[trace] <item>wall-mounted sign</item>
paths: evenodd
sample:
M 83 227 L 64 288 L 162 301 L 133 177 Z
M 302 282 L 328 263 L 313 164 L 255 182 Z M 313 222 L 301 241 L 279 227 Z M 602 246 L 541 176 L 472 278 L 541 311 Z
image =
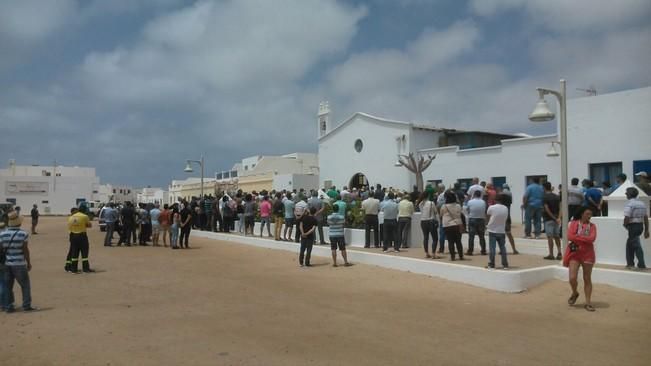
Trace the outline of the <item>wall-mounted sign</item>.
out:
M 49 182 L 6 182 L 5 191 L 6 195 L 26 194 L 37 195 L 47 195 L 49 191 Z

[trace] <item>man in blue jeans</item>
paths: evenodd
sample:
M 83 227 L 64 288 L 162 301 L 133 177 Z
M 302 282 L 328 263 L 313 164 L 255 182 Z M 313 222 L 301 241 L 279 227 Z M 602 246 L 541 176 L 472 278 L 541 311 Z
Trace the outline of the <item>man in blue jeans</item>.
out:
M 114 208 L 114 203 L 109 203 L 103 210 L 104 220 L 106 227 L 106 233 L 104 242 L 104 246 L 111 246 L 111 242 L 117 219 L 117 212 Z
M 28 273 L 31 269 L 31 264 L 30 255 L 28 247 L 28 239 L 29 235 L 25 231 L 20 229 L 22 223 L 22 219 L 15 210 L 9 213 L 8 229 L 0 233 L 0 245 L 5 254 L 4 273 L 4 285 L 2 301 L 2 309 L 8 313 L 15 312 L 13 288 L 14 282 L 18 282 L 22 291 L 22 305 L 23 311 L 27 312 L 37 310 L 31 306 L 31 289 L 29 275 Z
M 474 242 L 475 236 L 479 236 L 479 240 L 481 251 L 481 255 L 486 255 L 485 231 L 486 203 L 482 198 L 482 192 L 476 189 L 473 193 L 473 197 L 466 203 L 468 214 L 468 249 L 466 255 L 472 256 L 474 249 Z
M 499 245 L 501 258 L 501 263 L 504 270 L 508 270 L 508 263 L 505 242 L 506 233 L 505 232 L 506 223 L 509 213 L 508 208 L 501 203 L 505 200 L 501 194 L 496 197 L 496 203 L 488 208 L 487 213 L 489 219 L 487 227 L 489 234 L 489 261 L 487 268 L 491 269 L 495 268 L 496 245 Z
M 636 256 L 638 260 L 638 268 L 642 270 L 646 268 L 642 246 L 640 241 L 640 237 L 644 232 L 644 238 L 649 238 L 649 222 L 647 213 L 647 209 L 643 202 L 637 198 L 639 193 L 637 188 L 633 187 L 626 188 L 626 196 L 628 201 L 624 209 L 624 226 L 628 231 L 628 238 L 626 244 L 626 259 L 627 263 L 626 267 L 632 270 L 635 266 L 634 260 Z
M 531 183 L 527 187 L 524 194 L 522 208 L 525 209 L 525 238 L 531 238 L 531 234 L 532 226 L 531 222 L 533 219 L 533 226 L 535 237 L 536 239 L 540 239 L 541 227 L 541 222 L 543 206 L 543 198 L 544 192 L 538 177 L 534 177 Z

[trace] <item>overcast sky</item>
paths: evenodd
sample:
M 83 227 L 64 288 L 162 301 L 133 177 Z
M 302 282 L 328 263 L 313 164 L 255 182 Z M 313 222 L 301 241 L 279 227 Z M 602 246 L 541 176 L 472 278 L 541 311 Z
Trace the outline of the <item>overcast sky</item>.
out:
M 526 120 L 536 100 L 535 86 L 557 88 L 560 77 L 568 79 L 569 94 L 576 97 L 584 94 L 576 89 L 594 86 L 600 94 L 651 85 L 651 2 L 647 0 L 263 0 L 0 0 L 0 124 L 2 128 L 1 167 L 12 157 L 20 164 L 51 164 L 56 159 L 60 164 L 96 167 L 102 183 L 165 186 L 173 179 L 184 179 L 184 161 L 205 155 L 207 177 L 250 155 L 317 151 L 316 113 L 320 100 L 329 100 L 336 123 L 359 111 L 387 118 L 451 127 L 537 134 L 554 132 L 554 123 L 539 127 Z

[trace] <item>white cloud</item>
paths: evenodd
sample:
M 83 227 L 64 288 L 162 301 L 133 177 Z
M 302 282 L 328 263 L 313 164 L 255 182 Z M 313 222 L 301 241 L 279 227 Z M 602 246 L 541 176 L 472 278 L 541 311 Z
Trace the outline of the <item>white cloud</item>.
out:
M 570 31 L 582 30 L 594 32 L 607 30 L 618 26 L 631 24 L 631 22 L 646 21 L 651 14 L 651 2 L 646 0 L 519 0 L 472 0 L 470 7 L 478 16 L 493 16 L 501 12 L 516 9 L 524 9 L 530 21 L 551 30 Z
M 651 73 L 649 73 L 649 64 L 651 60 L 651 27 L 611 32 L 602 37 L 596 38 L 586 38 L 570 36 L 564 37 L 541 37 L 531 48 L 531 56 L 540 72 L 544 75 L 566 76 L 578 87 L 586 88 L 592 84 L 602 91 L 617 90 L 624 88 L 639 87 L 651 85 Z
M 620 10 L 605 2 L 602 9 L 581 8 L 586 1 L 488 0 L 472 1 L 474 20 L 461 19 L 447 27 L 410 29 L 419 35 L 405 41 L 402 47 L 377 49 L 376 38 L 394 36 L 367 32 L 354 40 L 361 25 L 390 22 L 393 2 L 374 1 L 366 23 L 367 9 L 332 0 L 203 0 L 188 2 L 181 0 L 128 0 L 80 2 L 64 1 L 43 2 L 62 7 L 42 24 L 21 30 L 31 18 L 31 10 L 11 9 L 17 20 L 10 24 L 0 23 L 0 77 L 11 81 L 0 93 L 0 124 L 15 126 L 0 153 L 22 152 L 36 161 L 40 156 L 55 156 L 60 160 L 84 158 L 102 174 L 145 184 L 156 178 L 161 185 L 170 177 L 183 177 L 176 163 L 204 153 L 208 158 L 207 170 L 229 168 L 234 159 L 258 153 L 286 153 L 293 150 L 316 150 L 316 109 L 320 100 L 329 99 L 337 121 L 358 110 L 401 120 L 433 123 L 446 127 L 536 133 L 550 132 L 554 124 L 535 128 L 526 117 L 536 100 L 535 86 L 554 87 L 561 76 L 568 79 L 568 91 L 594 84 L 601 93 L 651 84 L 648 66 L 651 62 L 651 27 L 644 23 L 645 3 L 625 0 Z M 31 47 L 41 46 L 48 37 L 60 35 L 84 43 L 84 36 L 70 37 L 70 32 L 93 32 L 94 19 L 109 23 L 120 15 L 141 23 L 139 34 L 114 32 L 119 45 L 106 49 L 104 43 L 80 59 L 68 60 L 61 74 L 49 75 L 47 66 L 30 76 L 28 66 L 24 75 L 2 74 L 2 64 L 14 48 L 5 46 L 8 39 L 32 39 Z M 493 18 L 513 25 L 510 30 L 520 37 L 494 39 Z M 24 150 L 23 141 L 38 141 L 39 149 Z M 581 17 L 565 28 L 557 28 L 554 23 Z M 423 3 L 429 0 L 400 0 L 404 6 Z M 349 49 L 353 40 L 367 49 Z M 68 45 L 74 52 L 87 45 Z M 33 139 L 36 130 L 48 138 Z M 508 44 L 515 39 L 518 49 Z
M 332 92 L 348 97 L 359 97 L 365 95 L 365 91 L 396 88 L 400 83 L 417 82 L 424 76 L 438 68 L 446 67 L 448 63 L 473 48 L 479 38 L 479 30 L 471 23 L 463 22 L 458 23 L 443 31 L 427 30 L 422 33 L 419 38 L 407 45 L 405 50 L 392 49 L 373 51 L 355 54 L 342 64 L 334 68 L 329 76 Z
M 73 0 L 42 1 L 38 0 L 12 0 L 6 1 L 0 3 L 0 38 L 6 38 L 21 43 L 38 41 L 52 35 L 56 30 L 72 20 L 77 10 L 77 3 Z
M 492 41 L 483 38 L 484 22 L 455 24 L 447 29 L 425 31 L 404 49 L 389 49 L 352 54 L 347 60 L 333 69 L 329 75 L 328 84 L 312 92 L 329 99 L 338 119 L 343 119 L 357 110 L 397 119 L 427 122 L 448 127 L 516 132 L 545 133 L 553 130 L 553 123 L 546 126 L 533 126 L 527 123 L 527 117 L 535 98 L 535 86 L 555 86 L 560 78 L 567 78 L 570 96 L 583 95 L 575 89 L 595 85 L 600 93 L 651 85 L 648 66 L 651 61 L 651 27 L 637 24 L 648 3 L 628 0 L 620 4 L 626 8 L 614 11 L 614 4 L 605 6 L 606 10 L 587 9 L 585 19 L 576 20 L 570 27 L 577 27 L 586 32 L 547 32 L 548 20 L 554 18 L 559 22 L 576 16 L 572 11 L 578 11 L 586 2 L 525 1 L 521 0 L 481 0 L 472 3 L 477 13 L 483 15 L 493 15 L 509 9 L 524 8 L 528 19 L 536 12 L 541 12 L 543 29 L 525 29 L 529 37 L 528 46 L 521 49 L 522 56 L 529 61 L 527 70 L 521 71 L 512 69 L 508 61 L 497 63 L 486 62 L 486 45 Z M 500 48 L 500 43 L 493 43 L 489 53 L 512 52 Z M 615 15 L 605 21 L 608 11 Z M 604 22 L 602 26 L 590 26 Z
M 170 97 L 186 97 L 195 93 L 208 92 L 232 94 L 246 89 L 248 93 L 258 90 L 276 89 L 297 82 L 322 58 L 328 59 L 345 50 L 356 31 L 357 23 L 365 14 L 364 8 L 353 9 L 331 1 L 310 0 L 306 1 L 229 1 L 225 2 L 201 1 L 189 7 L 158 18 L 147 25 L 141 38 L 134 47 L 117 49 L 108 53 L 97 53 L 89 55 L 84 62 L 83 77 L 92 91 L 109 98 L 128 99 Z

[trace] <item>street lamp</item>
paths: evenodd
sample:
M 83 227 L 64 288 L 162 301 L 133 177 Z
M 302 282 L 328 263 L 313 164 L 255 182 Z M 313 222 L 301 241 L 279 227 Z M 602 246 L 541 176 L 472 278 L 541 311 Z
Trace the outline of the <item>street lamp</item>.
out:
M 550 150 L 547 152 L 546 156 L 549 157 L 557 157 L 561 155 L 559 154 L 554 146 L 554 145 L 559 144 L 560 146 L 560 143 L 556 141 L 552 141 L 551 144 Z
M 561 148 L 560 157 L 561 155 L 561 196 L 564 201 L 561 205 L 562 227 L 562 250 L 567 247 L 568 239 L 567 233 L 569 220 L 568 203 L 568 168 L 567 139 L 566 102 L 566 80 L 560 79 L 560 91 L 556 91 L 542 88 L 537 88 L 539 95 L 539 99 L 529 118 L 533 122 L 546 122 L 554 119 L 555 115 L 549 108 L 549 107 L 543 96 L 550 94 L 557 98 L 560 115 L 560 129 L 558 132 L 559 136 L 559 144 Z M 558 156 L 552 143 L 552 151 L 548 152 L 547 156 Z
M 199 198 L 203 198 L 204 194 L 204 159 L 203 155 L 202 155 L 200 160 L 186 160 L 186 166 L 184 170 L 184 172 L 188 173 L 192 173 L 193 171 L 191 164 L 192 163 L 196 163 L 200 165 L 201 171 L 201 180 L 200 187 L 201 197 Z

